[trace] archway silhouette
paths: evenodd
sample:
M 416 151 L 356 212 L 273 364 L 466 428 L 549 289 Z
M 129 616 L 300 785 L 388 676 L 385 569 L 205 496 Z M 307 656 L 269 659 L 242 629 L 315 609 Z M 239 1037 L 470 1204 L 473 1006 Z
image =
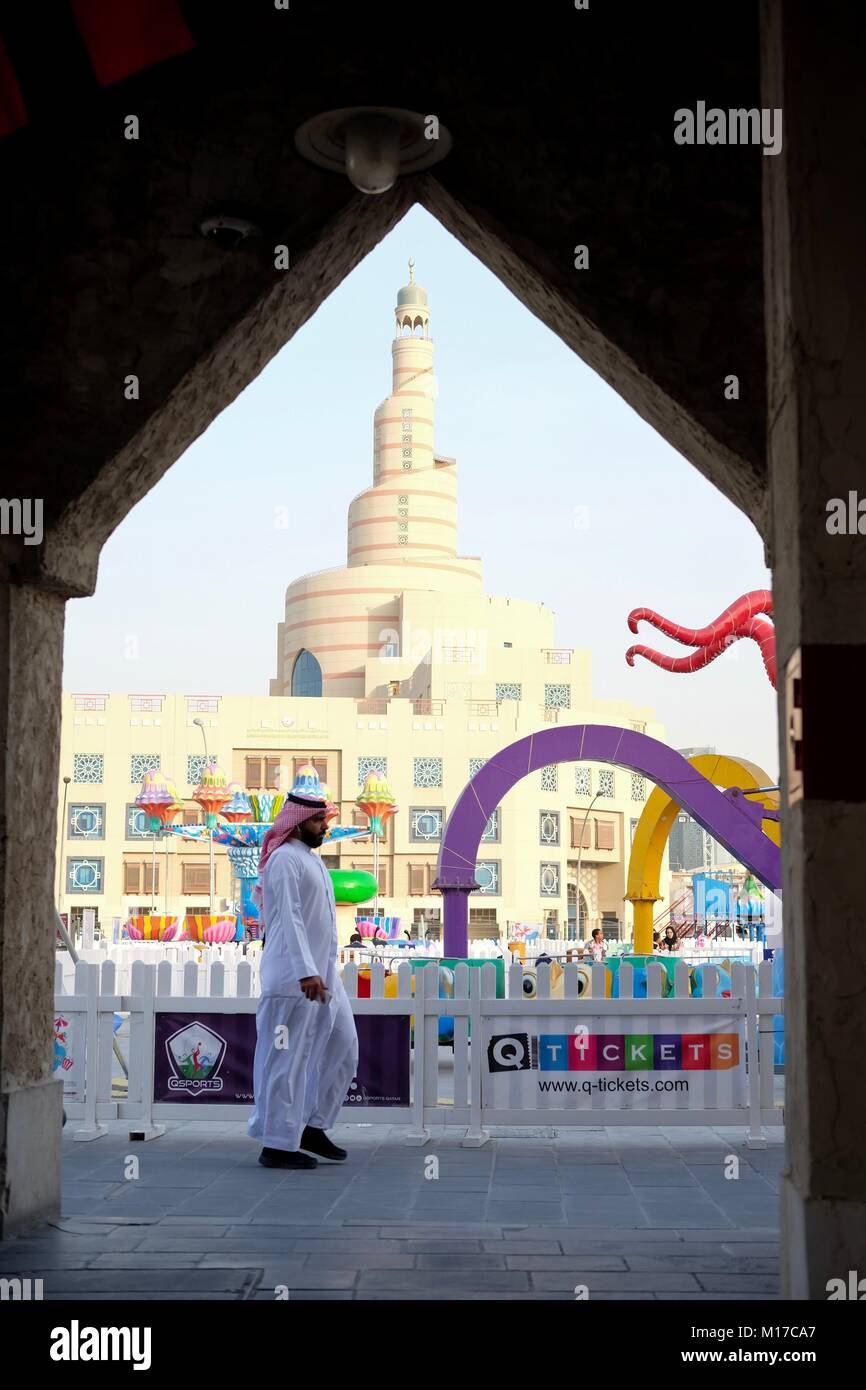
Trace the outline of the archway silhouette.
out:
M 762 807 L 751 805 L 744 797 L 720 791 L 678 752 L 650 736 L 615 726 L 575 725 L 551 727 L 512 743 L 488 760 L 466 785 L 449 816 L 442 842 L 434 886 L 443 892 L 444 954 L 465 956 L 468 944 L 468 897 L 476 889 L 475 868 L 482 833 L 492 812 L 516 783 L 542 767 L 563 762 L 604 762 L 644 775 L 692 815 L 694 819 L 774 893 L 781 888 L 781 850 L 760 829 Z

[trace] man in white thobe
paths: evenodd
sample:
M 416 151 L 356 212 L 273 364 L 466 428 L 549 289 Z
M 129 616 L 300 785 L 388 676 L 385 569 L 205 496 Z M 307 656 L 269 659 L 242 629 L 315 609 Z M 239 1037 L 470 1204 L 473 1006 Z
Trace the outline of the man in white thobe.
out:
M 259 1162 L 266 1167 L 315 1168 L 319 1157 L 342 1160 L 348 1155 L 324 1134 L 336 1122 L 358 1065 L 358 1044 L 354 1018 L 337 969 L 338 946 L 334 892 L 329 873 L 314 850 L 320 846 L 325 835 L 327 805 L 289 795 L 263 845 L 260 880 L 265 941 L 260 968 L 261 997 L 257 1012 L 257 1041 L 254 1064 L 254 1112 L 248 1123 L 248 1134 L 263 1141 Z

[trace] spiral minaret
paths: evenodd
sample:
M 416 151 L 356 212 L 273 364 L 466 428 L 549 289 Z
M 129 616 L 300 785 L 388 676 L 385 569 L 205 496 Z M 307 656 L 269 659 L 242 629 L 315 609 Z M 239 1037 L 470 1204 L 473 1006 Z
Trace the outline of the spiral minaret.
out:
M 398 291 L 392 352 L 392 391 L 375 411 L 373 434 L 373 482 L 349 504 L 346 566 L 301 577 L 286 592 L 285 620 L 279 627 L 277 677 L 271 684 L 271 694 L 364 695 L 366 660 L 383 654 L 383 633 L 401 630 L 401 594 L 410 589 L 453 594 L 464 590 L 476 596 L 482 592 L 481 559 L 457 554 L 457 461 L 436 455 L 434 440 L 435 383 L 427 290 L 414 282 L 414 262 L 409 261 L 409 282 Z

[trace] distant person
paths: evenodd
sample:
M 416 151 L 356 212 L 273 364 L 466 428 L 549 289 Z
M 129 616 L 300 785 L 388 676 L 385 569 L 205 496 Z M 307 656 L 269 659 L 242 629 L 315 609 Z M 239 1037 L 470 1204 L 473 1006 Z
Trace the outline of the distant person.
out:
M 661 931 L 655 931 L 653 934 L 653 948 L 654 952 L 659 952 L 663 949 L 662 940 L 662 935 Z
M 363 946 L 364 942 L 361 934 L 357 931 L 353 931 L 349 939 L 348 945 L 352 947 Z
M 669 925 L 665 930 L 661 948 L 672 952 L 677 951 L 679 944 L 677 934 L 673 926 Z
M 590 940 L 587 945 L 586 952 L 594 962 L 604 962 L 607 953 L 602 931 L 600 928 L 594 928 L 592 932 Z

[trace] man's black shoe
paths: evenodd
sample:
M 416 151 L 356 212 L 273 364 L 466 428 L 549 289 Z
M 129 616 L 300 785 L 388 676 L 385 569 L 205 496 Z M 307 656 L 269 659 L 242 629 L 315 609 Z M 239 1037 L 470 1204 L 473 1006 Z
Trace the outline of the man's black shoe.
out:
M 300 1142 L 300 1148 L 324 1158 L 339 1161 L 345 1160 L 348 1156 L 347 1151 L 333 1144 L 323 1130 L 308 1126 L 304 1129 Z
M 306 1154 L 296 1151 L 291 1152 L 270 1148 L 263 1148 L 258 1160 L 259 1164 L 268 1168 L 297 1169 L 311 1169 L 317 1166 L 316 1159 Z

